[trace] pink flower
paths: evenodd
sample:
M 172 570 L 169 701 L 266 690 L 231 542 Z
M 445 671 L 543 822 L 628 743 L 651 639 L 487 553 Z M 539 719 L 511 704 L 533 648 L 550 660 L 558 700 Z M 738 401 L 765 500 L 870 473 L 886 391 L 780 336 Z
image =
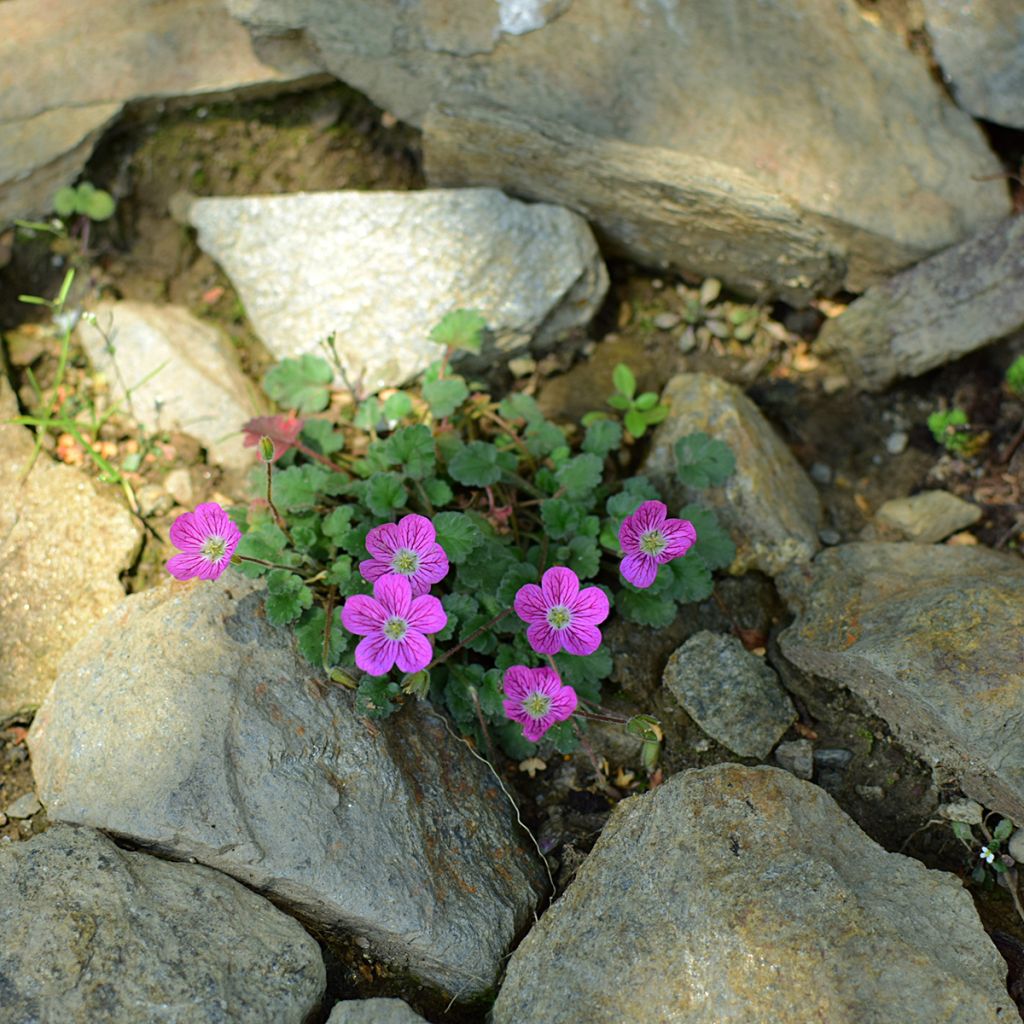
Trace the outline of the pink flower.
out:
M 265 436 L 270 438 L 273 444 L 273 456 L 270 461 L 275 461 L 291 448 L 296 446 L 304 421 L 294 416 L 273 415 L 257 417 L 249 420 L 242 428 L 244 436 L 243 443 L 246 447 L 259 446 L 261 438 Z
M 167 563 L 167 569 L 176 579 L 183 580 L 197 578 L 210 580 L 218 578 L 226 569 L 243 534 L 218 503 L 210 502 L 198 505 L 194 511 L 184 513 L 175 520 L 169 531 L 170 540 L 182 552 L 171 557 Z
M 372 557 L 360 563 L 360 573 L 366 580 L 375 581 L 384 577 L 398 577 L 406 579 L 410 584 L 413 598 L 428 593 L 431 585 L 443 579 L 449 571 L 448 559 L 442 547 L 436 541 L 436 531 L 431 521 L 423 516 L 412 514 L 404 517 L 396 524 L 386 524 L 372 528 L 366 537 L 366 546 Z
M 543 574 L 541 585 L 527 584 L 520 588 L 515 597 L 514 606 L 519 617 L 528 624 L 527 638 L 536 653 L 554 654 L 563 648 L 573 655 L 589 655 L 601 645 L 601 634 L 597 627 L 609 614 L 609 600 L 600 588 L 593 586 L 580 590 L 579 579 L 573 571 L 564 567 L 552 567 Z
M 432 659 L 432 647 L 425 634 L 438 632 L 446 626 L 447 617 L 438 599 L 430 595 L 413 596 L 409 581 L 401 575 L 387 575 L 377 579 L 374 584 L 374 596 L 355 595 L 348 598 L 341 612 L 342 623 L 350 632 L 363 637 L 355 650 L 355 660 L 358 667 L 373 676 L 386 675 L 396 663 L 402 672 L 416 672 L 426 667 Z
M 666 518 L 667 508 L 661 501 L 652 500 L 642 503 L 637 510 L 623 521 L 619 531 L 619 542 L 625 556 L 620 564 L 620 571 L 628 582 L 639 588 L 647 588 L 655 581 L 659 566 L 684 554 L 696 542 L 696 532 L 692 523 L 684 520 Z
M 567 720 L 577 708 L 578 698 L 572 687 L 563 684 L 555 671 L 548 667 L 532 668 L 516 665 L 507 668 L 504 677 L 504 688 L 506 696 L 503 702 L 504 711 L 507 717 L 522 724 L 525 739 L 536 743 L 553 724 Z

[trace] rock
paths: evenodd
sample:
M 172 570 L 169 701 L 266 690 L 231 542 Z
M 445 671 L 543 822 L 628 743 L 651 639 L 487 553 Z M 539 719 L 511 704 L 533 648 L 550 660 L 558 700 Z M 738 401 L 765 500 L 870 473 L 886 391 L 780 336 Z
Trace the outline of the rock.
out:
M 168 472 L 164 480 L 164 488 L 173 498 L 178 505 L 189 509 L 194 501 L 194 491 L 190 472 L 187 468 L 179 467 Z
M 706 733 L 740 756 L 765 758 L 796 718 L 796 711 L 773 670 L 760 658 L 746 651 L 737 638 L 704 630 L 694 635 L 671 655 L 664 671 L 663 682 L 699 727 Z
M 1010 839 L 1007 847 L 1007 851 L 1014 860 L 1018 863 L 1024 862 L 1024 829 L 1016 829 Z
M 901 454 L 907 449 L 909 442 L 909 435 L 904 431 L 895 431 L 886 438 L 885 443 L 886 451 L 891 455 L 897 455 Z
M 1024 21 L 1018 0 L 974 0 L 968 5 L 956 0 L 923 0 L 925 23 L 935 56 L 961 107 L 979 118 L 1024 130 Z
M 309 51 L 280 44 L 266 63 L 255 56 L 246 33 L 227 13 L 219 0 L 183 0 L 169 4 L 114 0 L 97 6 L 80 0 L 50 0 L 43 19 L 34 0 L 8 0 L 0 5 L 0 226 L 18 217 L 40 216 L 51 211 L 54 191 L 77 178 L 100 136 L 130 100 L 188 96 L 218 99 L 243 88 L 266 90 L 321 81 L 320 67 Z
M 30 818 L 42 810 L 42 806 L 37 799 L 35 794 L 30 792 L 23 795 L 8 805 L 6 809 L 6 815 L 10 818 L 22 820 Z
M 816 345 L 824 353 L 838 356 L 851 380 L 869 391 L 882 391 L 898 377 L 917 376 L 1024 327 L 1024 290 L 1019 286 L 1024 274 L 1024 218 L 1016 216 L 934 256 L 866 292 L 837 317 L 824 323 Z
M 1008 193 L 1000 169 L 978 126 L 949 100 L 926 66 L 897 36 L 867 21 L 856 4 L 839 0 L 769 0 L 732 19 L 714 0 L 685 4 L 631 0 L 619 3 L 453 2 L 438 6 L 387 0 L 372 4 L 348 0 L 229 0 L 229 8 L 261 38 L 302 33 L 316 48 L 327 68 L 399 118 L 424 127 L 429 179 L 436 183 L 501 185 L 516 194 L 563 202 L 563 183 L 570 182 L 575 206 L 622 248 L 646 252 L 645 262 L 673 264 L 689 233 L 696 237 L 685 268 L 706 276 L 720 266 L 728 284 L 786 282 L 793 291 L 812 292 L 845 273 L 845 286 L 854 291 L 1009 214 Z M 510 32 L 503 11 L 529 12 L 529 30 Z M 648 242 L 653 215 L 661 230 Z M 751 229 L 747 247 L 735 241 Z
M 969 797 L 1016 820 L 1024 820 L 1024 739 L 1015 723 L 1024 700 L 1024 568 L 1018 558 L 977 547 L 926 546 L 917 544 L 855 543 L 824 550 L 809 568 L 788 572 L 775 581 L 797 620 L 779 636 L 782 655 L 802 670 L 850 688 L 899 735 L 902 742 L 930 764 L 941 766 Z
M 398 969 L 465 1000 L 492 987 L 508 948 L 532 915 L 544 872 L 491 775 L 424 705 L 414 703 L 387 720 L 370 723 L 356 713 L 353 693 L 316 682 L 318 674 L 296 651 L 291 630 L 273 628 L 264 618 L 259 584 L 231 574 L 211 584 L 168 584 L 127 598 L 63 662 L 54 694 L 39 711 L 29 735 L 35 779 L 50 819 L 92 825 L 181 859 L 194 858 L 263 892 L 326 935 L 353 935 Z
M 326 1024 L 423 1024 L 424 1019 L 414 1011 L 401 999 L 387 998 L 374 998 L 370 999 L 342 1001 L 336 1004 Z
M 182 307 L 144 303 L 107 301 L 94 307 L 95 322 L 80 321 L 76 334 L 96 369 L 105 374 L 114 395 L 124 401 L 124 387 L 134 389 L 125 407 L 148 431 L 177 430 L 193 436 L 206 448 L 211 461 L 241 474 L 256 464 L 252 449 L 244 449 L 241 428 L 258 411 L 252 397 L 253 387 L 238 365 L 232 344 L 219 328 L 198 319 Z
M 939 806 L 938 811 L 939 815 L 949 820 L 963 822 L 970 825 L 980 825 L 983 820 L 983 808 L 975 800 L 963 799 L 946 803 Z
M 881 538 L 929 544 L 939 541 L 978 522 L 982 515 L 982 510 L 977 506 L 961 499 L 946 491 L 926 491 L 909 497 L 889 500 L 878 509 L 873 524 Z
M 45 453 L 40 453 L 29 475 L 21 479 L 32 458 L 34 442 L 27 428 L 3 422 L 20 414 L 17 403 L 5 377 L 0 373 L 0 639 L 0 721 L 37 708 L 52 685 L 59 658 L 99 618 L 125 596 L 118 575 L 132 565 L 141 540 L 141 529 L 110 490 L 94 483 L 80 471 L 53 462 Z
M 813 758 L 815 764 L 820 768 L 840 771 L 845 769 L 854 757 L 852 752 L 842 748 L 822 748 L 814 751 Z
M 810 469 L 810 476 L 815 482 L 823 485 L 827 485 L 832 481 L 833 473 L 831 466 L 820 462 L 814 462 Z
M 601 304 L 609 280 L 590 230 L 580 216 L 547 204 L 523 204 L 491 189 L 445 191 L 316 193 L 266 197 L 198 199 L 188 209 L 200 246 L 223 266 L 242 298 L 251 321 L 267 348 L 278 358 L 316 351 L 319 342 L 333 332 L 351 377 L 372 390 L 405 382 L 440 356 L 441 348 L 426 336 L 445 314 L 461 307 L 480 310 L 494 334 L 494 348 L 504 356 L 522 353 L 532 341 L 540 348 L 548 347 L 570 328 L 587 323 Z M 487 345 L 483 356 L 492 360 L 496 352 Z
M 268 901 L 221 874 L 202 866 L 168 863 L 142 853 L 124 851 L 96 831 L 58 825 L 29 840 L 0 849 L 0 890 L 7 896 L 0 904 L 0 977 L 5 1019 L 13 1021 L 98 1021 L 121 1024 L 161 1020 L 192 1024 L 260 1024 L 265 1021 L 302 1023 L 319 1004 L 327 979 L 317 941 Z
M 808 781 L 812 779 L 814 762 L 813 757 L 813 748 L 811 742 L 805 739 L 799 739 L 778 744 L 774 752 L 774 757 L 779 766 L 799 778 Z
M 661 399 L 672 409 L 666 420 L 656 429 L 643 471 L 659 483 L 674 513 L 682 503 L 694 500 L 713 507 L 738 546 L 731 572 L 742 572 L 755 568 L 771 576 L 791 565 L 808 561 L 820 547 L 817 532 L 822 510 L 814 485 L 755 404 L 734 385 L 707 374 L 679 374 L 668 383 Z M 729 445 L 736 459 L 736 470 L 722 487 L 700 490 L 684 488 L 676 479 L 674 444 L 681 437 L 699 430 Z
M 513 955 L 493 1012 L 493 1024 L 543 1021 L 547 1024 L 648 1024 L 675 1019 L 693 1024 L 736 1024 L 753 1021 L 800 1024 L 813 1020 L 911 1024 L 1008 1022 L 1015 1011 L 1005 988 L 1005 965 L 986 936 L 967 892 L 954 875 L 929 870 L 915 860 L 885 851 L 866 836 L 823 791 L 775 768 L 722 765 L 679 773 L 651 793 L 621 801 L 571 885 L 530 932 Z

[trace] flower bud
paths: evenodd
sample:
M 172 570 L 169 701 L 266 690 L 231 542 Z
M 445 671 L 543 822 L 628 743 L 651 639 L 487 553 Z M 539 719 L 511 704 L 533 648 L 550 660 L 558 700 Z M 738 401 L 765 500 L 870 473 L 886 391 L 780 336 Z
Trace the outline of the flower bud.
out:
M 259 450 L 261 459 L 267 463 L 271 463 L 274 458 L 274 443 L 271 437 L 264 435 L 259 438 Z

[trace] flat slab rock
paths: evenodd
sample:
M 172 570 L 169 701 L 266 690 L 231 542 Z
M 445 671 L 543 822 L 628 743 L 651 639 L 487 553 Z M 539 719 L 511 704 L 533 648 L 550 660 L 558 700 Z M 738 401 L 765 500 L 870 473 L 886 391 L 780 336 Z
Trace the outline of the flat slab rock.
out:
M 351 691 L 318 683 L 316 671 L 297 654 L 290 631 L 273 627 L 263 618 L 260 585 L 230 574 L 213 583 L 170 583 L 127 599 L 63 660 L 55 689 L 34 720 L 29 740 L 38 794 L 52 820 L 92 825 L 182 859 L 191 857 L 253 886 L 324 932 L 359 937 L 381 958 L 451 996 L 468 999 L 494 986 L 504 954 L 531 917 L 544 874 L 490 773 L 425 705 L 411 705 L 385 721 L 371 722 L 357 716 Z
M 967 795 L 1015 820 L 1024 820 L 1024 734 L 1019 727 L 1024 707 L 1024 565 L 1019 558 L 976 547 L 927 546 L 910 543 L 857 543 L 824 550 L 810 567 L 785 574 L 776 583 L 797 619 L 779 637 L 783 655 L 803 670 L 852 689 L 922 758 L 953 773 Z
M 978 522 L 983 514 L 981 508 L 946 491 L 922 491 L 915 495 L 886 501 L 878 510 L 869 528 L 877 532 L 877 537 L 862 537 L 862 539 L 904 540 L 928 544 L 935 543 Z
M 87 1021 L 105 1024 L 137 1024 L 141 1021 L 172 1021 L 176 1024 L 301 1024 L 320 1002 L 327 980 L 319 945 L 301 926 L 265 899 L 224 875 L 203 866 L 165 862 L 143 853 L 124 851 L 96 830 L 57 825 L 30 840 L 0 848 L 0 1004 L 5 1021 Z
M 24 477 L 33 455 L 34 437 L 26 427 L 2 422 L 19 415 L 18 405 L 5 377 L 0 373 L 0 721 L 39 706 L 52 686 L 60 658 L 101 616 L 125 597 L 119 575 L 133 563 L 141 540 L 141 528 L 114 494 L 76 469 L 57 463 L 41 451 L 30 473 Z
M 917 861 L 882 850 L 820 789 L 778 769 L 725 764 L 678 774 L 651 793 L 621 801 L 568 890 L 539 921 L 514 953 L 492 1015 L 494 1024 L 543 1021 L 547 1024 L 658 1024 L 668 1020 L 699 1024 L 806 1024 L 810 1021 L 919 1024 L 1009 1024 L 1019 1018 L 1005 987 L 1006 965 L 984 932 L 968 893 L 954 875 L 928 870 Z
M 811 559 L 820 546 L 816 529 L 821 517 L 820 501 L 813 483 L 756 405 L 738 387 L 708 374 L 680 374 L 668 381 L 661 400 L 670 406 L 669 416 L 656 430 L 642 472 L 656 480 L 668 497 L 671 516 L 685 503 L 695 501 L 714 508 L 738 547 L 731 571 L 735 573 L 756 569 L 770 575 Z M 683 436 L 700 431 L 729 445 L 736 459 L 736 470 L 722 487 L 696 490 L 684 487 L 676 478 L 675 442 Z
M 570 329 L 587 323 L 600 306 L 609 281 L 590 229 L 581 217 L 558 206 L 517 202 L 491 188 L 402 192 L 343 192 L 193 200 L 187 210 L 201 247 L 223 267 L 242 298 L 251 321 L 267 348 L 278 358 L 316 351 L 319 343 L 333 332 L 351 378 L 373 390 L 406 382 L 443 352 L 427 335 L 445 314 L 460 308 L 480 310 L 494 335 L 494 347 L 482 354 L 489 360 L 523 351 L 532 343 L 544 349 Z

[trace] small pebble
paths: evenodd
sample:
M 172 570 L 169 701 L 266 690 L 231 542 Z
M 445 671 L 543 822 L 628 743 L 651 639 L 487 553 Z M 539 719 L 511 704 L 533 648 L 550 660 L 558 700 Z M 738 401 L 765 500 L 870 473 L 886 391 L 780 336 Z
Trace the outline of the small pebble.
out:
M 6 814 L 0 811 L 0 828 L 6 825 L 8 821 Z
M 685 331 L 681 334 L 678 344 L 679 350 L 682 354 L 686 354 L 694 350 L 697 346 L 697 338 L 693 326 L 688 326 Z
M 841 374 L 833 374 L 825 377 L 822 383 L 822 388 L 826 395 L 831 395 L 837 393 L 849 386 L 850 382 L 846 376 Z
M 877 785 L 857 785 L 855 788 L 856 792 L 864 799 L 871 802 L 881 802 L 884 798 L 884 791 L 882 787 Z
M 139 506 L 139 510 L 142 516 L 161 515 L 171 509 L 174 504 L 174 498 L 160 486 L 155 484 L 145 484 L 136 491 L 136 496 Z
M 841 540 L 841 535 L 837 530 L 830 528 L 824 528 L 819 531 L 819 538 L 823 544 L 830 546 L 838 545 Z
M 194 493 L 190 474 L 188 470 L 183 468 L 176 468 L 167 473 L 163 484 L 164 488 L 174 499 L 178 505 L 188 508 L 193 504 Z
M 654 318 L 654 326 L 660 330 L 670 330 L 678 325 L 682 319 L 676 312 L 667 311 L 658 314 Z
M 712 744 L 707 738 L 701 737 L 696 740 L 693 745 L 694 751 L 700 753 L 706 752 L 710 749 Z
M 813 757 L 814 761 L 819 768 L 826 769 L 842 770 L 849 764 L 853 757 L 853 752 L 842 748 L 825 748 L 814 751 Z
M 940 805 L 938 809 L 939 815 L 948 820 L 957 821 L 972 825 L 978 825 L 982 823 L 983 817 L 983 806 L 974 800 L 965 798 Z
M 831 482 L 832 478 L 832 470 L 829 465 L 815 461 L 810 468 L 810 475 L 815 482 L 822 484 L 827 484 Z
M 17 819 L 27 819 L 38 813 L 43 808 L 34 793 L 27 793 L 9 804 L 6 810 L 7 817 Z
M 797 777 L 809 781 L 813 775 L 813 748 L 811 742 L 805 739 L 794 740 L 779 744 L 774 753 L 775 760 L 781 767 Z
M 536 360 L 528 356 L 512 358 L 507 364 L 510 371 L 516 378 L 520 378 L 532 375 L 537 370 L 537 364 Z
M 889 435 L 885 442 L 886 451 L 891 455 L 897 455 L 903 453 L 907 448 L 909 441 L 909 435 L 903 431 L 896 431 Z

